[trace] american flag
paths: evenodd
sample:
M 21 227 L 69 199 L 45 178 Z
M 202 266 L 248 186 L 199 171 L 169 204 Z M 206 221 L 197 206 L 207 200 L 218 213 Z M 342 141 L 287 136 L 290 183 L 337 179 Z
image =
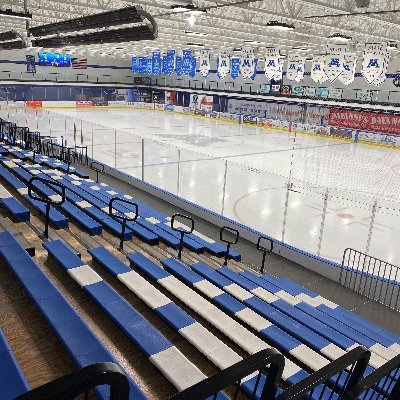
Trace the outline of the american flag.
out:
M 87 69 L 88 64 L 87 62 L 87 58 L 71 58 L 71 64 L 73 69 Z

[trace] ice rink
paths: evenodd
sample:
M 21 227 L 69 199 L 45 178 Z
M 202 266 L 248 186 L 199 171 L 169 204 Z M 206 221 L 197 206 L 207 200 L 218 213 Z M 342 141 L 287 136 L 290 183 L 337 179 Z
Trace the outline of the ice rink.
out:
M 76 141 L 89 146 L 89 155 L 138 178 L 142 178 L 142 138 L 144 145 L 144 177 L 146 181 L 248 226 L 301 249 L 334 261 L 341 261 L 344 249 L 350 247 L 395 264 L 400 265 L 400 248 L 398 241 L 400 230 L 400 153 L 396 150 L 301 134 L 286 132 L 162 111 L 123 109 L 58 109 L 49 111 L 19 110 L 17 114 L 9 113 L 8 118 L 23 122 L 32 129 L 55 136 L 65 135 L 70 146 L 74 141 L 73 126 L 76 126 Z

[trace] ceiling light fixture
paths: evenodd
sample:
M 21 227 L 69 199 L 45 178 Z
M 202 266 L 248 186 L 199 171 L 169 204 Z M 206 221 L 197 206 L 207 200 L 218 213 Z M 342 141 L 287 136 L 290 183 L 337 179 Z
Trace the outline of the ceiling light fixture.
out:
M 209 35 L 208 34 L 201 32 L 185 31 L 185 34 L 192 36 L 200 36 L 204 37 Z
M 32 19 L 32 13 L 26 12 L 15 12 L 10 9 L 5 9 L 7 10 L 0 10 L 0 17 L 5 17 L 17 19 L 28 20 Z
M 186 12 L 191 11 L 196 9 L 197 7 L 192 4 L 183 5 L 175 4 L 170 6 L 171 10 L 171 11 L 175 13 Z
M 271 21 L 266 24 L 267 27 L 272 28 L 277 30 L 286 31 L 290 31 L 295 29 L 294 25 L 282 22 L 275 21 Z
M 186 43 L 187 46 L 192 47 L 202 47 L 200 48 L 204 47 L 204 44 L 198 43 Z
M 262 45 L 263 43 L 259 41 L 249 40 L 245 40 L 244 43 L 249 44 L 258 45 Z
M 292 49 L 295 50 L 299 51 L 304 52 L 308 51 L 310 49 L 300 46 L 293 46 Z
M 340 34 L 341 33 L 336 33 L 328 37 L 329 40 L 334 41 L 343 41 L 348 42 L 352 40 L 352 38 L 348 36 Z

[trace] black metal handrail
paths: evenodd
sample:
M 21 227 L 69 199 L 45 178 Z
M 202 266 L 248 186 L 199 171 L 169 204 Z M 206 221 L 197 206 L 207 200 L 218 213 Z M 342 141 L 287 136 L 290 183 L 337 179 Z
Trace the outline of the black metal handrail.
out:
M 188 216 L 178 213 L 177 213 L 172 216 L 171 221 L 171 228 L 176 231 L 180 234 L 180 240 L 178 252 L 178 259 L 181 259 L 182 251 L 183 249 L 184 237 L 186 234 L 190 234 L 193 232 L 194 228 L 194 219 Z M 181 218 L 190 222 L 190 225 L 189 229 L 185 229 L 181 227 L 177 226 L 175 226 L 175 221 L 177 217 Z
M 98 163 L 100 162 L 92 161 L 90 165 L 90 168 L 94 171 L 96 172 L 96 181 L 98 184 L 99 172 L 104 172 L 104 164 Z M 96 167 L 99 166 L 100 166 L 100 168 Z
M 393 358 L 367 376 L 360 381 L 348 392 L 344 398 L 344 400 L 351 400 L 360 398 L 367 400 L 371 399 L 376 400 L 396 400 L 400 399 L 400 355 Z
M 137 219 L 139 215 L 139 207 L 137 203 L 119 197 L 115 197 L 110 200 L 109 205 L 109 215 L 114 218 L 117 218 L 122 220 L 121 234 L 120 241 L 120 249 L 123 250 L 123 244 L 125 239 L 126 223 L 129 221 L 135 222 Z M 117 201 L 123 203 L 128 204 L 134 207 L 135 208 L 134 215 L 131 217 L 126 214 L 132 214 L 132 210 L 128 213 L 122 214 L 124 213 L 114 213 L 113 204 L 113 203 Z
M 34 176 L 30 179 L 28 183 L 28 196 L 32 199 L 46 204 L 45 222 L 45 226 L 44 237 L 48 239 L 48 231 L 50 219 L 50 209 L 51 205 L 60 205 L 64 203 L 66 198 L 65 186 L 60 183 L 46 179 Z M 61 200 L 54 200 L 48 197 L 40 196 L 36 195 L 33 191 L 34 185 L 35 180 L 45 185 L 54 191 L 54 186 L 61 188 Z
M 266 254 L 272 253 L 274 244 L 273 240 L 269 238 L 264 236 L 260 236 L 257 242 L 257 248 L 258 250 L 263 252 L 262 265 L 260 271 L 261 274 L 265 273 L 264 272 L 266 258 Z M 269 242 L 269 248 L 262 246 L 261 242 L 264 240 L 268 242 Z
M 77 155 L 73 148 L 67 147 L 63 147 L 61 153 L 60 158 L 66 165 L 67 163 L 67 174 L 71 173 L 70 172 L 70 167 L 71 163 L 75 163 L 77 158 Z
M 129 381 L 120 368 L 116 364 L 109 362 L 104 362 L 90 365 L 70 374 L 43 385 L 15 398 L 14 400 L 72 400 L 98 386 L 102 385 L 106 385 L 110 386 L 110 400 L 129 400 Z
M 400 311 L 400 267 L 357 250 L 350 248 L 346 248 L 343 254 L 342 265 L 339 278 L 339 283 L 348 288 L 398 311 Z
M 277 396 L 276 400 L 293 400 L 308 399 L 321 400 L 325 398 L 334 398 L 338 400 L 342 400 L 347 393 L 354 388 L 363 376 L 365 370 L 368 364 L 371 353 L 361 346 L 359 346 L 315 372 L 299 382 L 293 385 Z M 336 394 L 329 397 L 329 392 L 333 392 Z M 342 382 L 344 378 L 344 385 Z
M 228 245 L 225 253 L 224 262 L 224 266 L 227 266 L 229 257 L 230 247 L 233 244 L 237 244 L 237 243 L 239 239 L 239 231 L 233 228 L 232 228 L 225 226 L 221 228 L 220 233 L 220 240 Z M 225 232 L 234 236 L 234 239 L 232 240 L 225 236 Z
M 280 381 L 284 365 L 284 358 L 280 353 L 273 349 L 266 349 L 252 355 L 245 359 L 186 389 L 170 398 L 169 400 L 203 400 L 207 398 L 217 399 L 218 393 L 223 390 L 231 386 L 236 387 L 235 393 L 233 399 L 234 400 L 238 398 L 240 386 L 242 379 L 255 372 L 258 372 L 258 378 L 251 400 L 255 399 L 261 374 L 264 373 L 266 377 L 265 383 L 259 400 L 271 400 L 275 399 L 276 390 Z
M 76 144 L 75 149 L 76 157 L 75 157 L 81 164 L 88 165 L 88 148 L 86 145 L 82 145 L 78 146 Z

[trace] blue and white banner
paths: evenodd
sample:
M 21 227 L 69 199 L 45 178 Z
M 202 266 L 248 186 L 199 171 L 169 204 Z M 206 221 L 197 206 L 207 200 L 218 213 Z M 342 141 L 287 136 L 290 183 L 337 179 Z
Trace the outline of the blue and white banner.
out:
M 363 61 L 362 68 L 362 74 L 365 78 L 369 84 L 375 84 L 374 81 L 378 82 L 385 78 L 386 71 L 387 67 L 387 60 L 388 56 L 387 47 L 387 43 L 366 43 L 364 49 Z
M 170 76 L 172 75 L 175 69 L 175 60 L 176 54 L 175 50 L 168 50 L 165 57 L 164 56 L 163 65 L 163 72 L 165 75 Z
M 193 56 L 191 60 L 191 68 L 189 72 L 189 76 L 191 77 L 195 77 L 196 73 L 196 58 Z
M 240 58 L 238 57 L 232 57 L 231 60 L 231 77 L 234 79 L 238 78 L 240 74 Z
M 298 73 L 298 69 L 300 65 L 300 56 L 296 54 L 293 54 L 288 56 L 287 65 L 286 75 L 287 79 L 291 80 L 295 80 L 297 77 Z
M 244 46 L 241 51 L 241 62 L 240 66 L 241 72 L 243 79 L 248 79 L 252 77 L 254 73 L 254 49 L 249 46 Z
M 297 70 L 297 74 L 295 78 L 293 79 L 297 82 L 299 82 L 304 78 L 305 66 L 306 58 L 304 57 L 299 56 L 298 59 Z
M 26 62 L 27 72 L 30 73 L 36 73 L 36 66 L 35 55 L 26 55 Z
M 355 72 L 357 59 L 357 55 L 353 53 L 346 53 L 345 58 L 343 65 L 343 72 L 338 76 L 339 81 L 346 85 L 348 85 L 354 82 Z
M 177 75 L 180 76 L 184 76 L 185 74 L 182 68 L 182 57 L 178 56 L 176 56 L 175 59 L 175 70 Z
M 310 70 L 311 79 L 317 83 L 321 82 L 326 76 L 324 69 L 325 69 L 326 56 L 322 55 L 314 55 L 313 58 L 311 66 L 311 72 Z
M 138 71 L 138 58 L 135 56 L 133 56 L 132 59 L 132 70 L 133 74 L 136 74 Z
M 256 78 L 257 74 L 257 68 L 258 60 L 256 57 L 254 60 L 254 66 L 253 75 L 251 77 L 252 81 L 253 80 Z
M 343 71 L 344 57 L 347 52 L 348 48 L 347 44 L 327 44 L 326 57 L 325 73 L 329 81 L 332 83 L 338 78 Z
M 182 50 L 182 71 L 184 75 L 189 75 L 192 68 L 192 59 L 191 50 L 185 49 L 187 50 Z
M 161 54 L 160 50 L 154 50 L 152 56 L 152 71 L 153 75 L 160 75 L 162 72 L 162 63 Z
M 152 74 L 153 70 L 153 62 L 152 58 L 149 57 L 147 60 L 147 74 Z
M 217 62 L 217 74 L 218 78 L 223 79 L 226 77 L 230 70 L 230 51 L 227 49 L 220 49 L 219 54 L 219 56 Z
M 280 57 L 279 48 L 266 48 L 265 51 L 265 64 L 264 68 L 265 74 L 267 80 L 271 80 L 275 74 L 279 71 L 279 55 Z
M 389 58 L 389 54 L 387 54 L 384 64 L 384 68 L 383 66 L 384 72 L 375 79 L 371 84 L 377 86 L 383 83 L 386 79 L 386 74 L 387 66 Z
M 279 69 L 276 73 L 272 78 L 272 80 L 277 81 L 281 81 L 283 76 L 283 67 L 284 61 L 283 59 L 279 59 Z
M 147 57 L 138 57 L 138 70 L 139 74 L 146 74 L 148 70 L 147 59 Z
M 199 63 L 200 65 L 199 66 L 200 72 L 203 77 L 207 77 L 209 73 L 211 67 L 210 56 L 210 50 L 206 49 L 201 49 L 200 52 Z

